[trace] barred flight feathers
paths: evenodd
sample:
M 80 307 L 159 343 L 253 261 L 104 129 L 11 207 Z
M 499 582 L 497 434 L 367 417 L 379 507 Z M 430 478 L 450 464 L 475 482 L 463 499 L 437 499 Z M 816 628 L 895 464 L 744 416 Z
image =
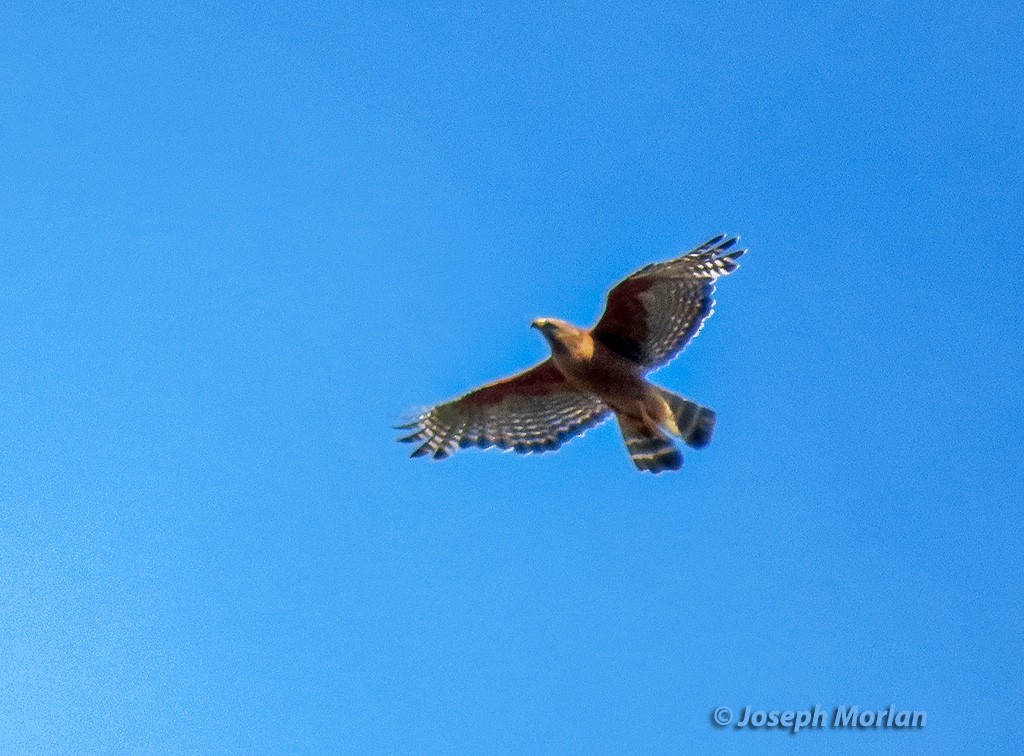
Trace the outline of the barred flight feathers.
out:
M 737 259 L 748 250 L 744 249 L 729 251 L 739 238 L 717 235 L 677 259 L 646 265 L 619 283 L 609 292 L 605 310 L 591 334 L 606 346 L 648 370 L 664 365 L 683 349 L 699 332 L 704 321 L 712 314 L 714 305 L 713 297 L 716 279 L 738 269 Z
M 412 452 L 413 457 L 430 455 L 442 460 L 458 448 L 495 446 L 521 453 L 537 453 L 557 449 L 567 440 L 606 419 L 610 410 L 597 396 L 572 390 L 563 374 L 548 359 L 523 372 L 476 389 L 459 398 L 426 410 L 399 428 L 414 430 L 399 441 L 423 443 Z

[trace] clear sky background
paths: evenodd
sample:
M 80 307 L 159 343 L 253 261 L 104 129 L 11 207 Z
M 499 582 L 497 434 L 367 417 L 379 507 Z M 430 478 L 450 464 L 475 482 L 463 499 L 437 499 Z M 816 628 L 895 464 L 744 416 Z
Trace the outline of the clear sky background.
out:
M 1019 746 L 1024 636 L 1021 506 L 1024 15 L 1020 2 L 630 4 L 110 3 L 6 5 L 0 42 L 0 752 L 699 753 L 993 753 Z M 719 287 L 717 312 L 691 347 L 655 380 L 718 411 L 715 440 L 676 473 L 649 477 L 634 470 L 611 423 L 543 457 L 468 451 L 442 463 L 408 459 L 389 426 L 408 412 L 532 364 L 547 348 L 528 323 L 539 315 L 592 323 L 611 284 L 644 263 L 673 256 L 718 232 L 740 233 L 752 252 Z M 927 710 L 922 732 L 718 731 L 708 721 L 713 707 L 800 708 L 815 704 Z

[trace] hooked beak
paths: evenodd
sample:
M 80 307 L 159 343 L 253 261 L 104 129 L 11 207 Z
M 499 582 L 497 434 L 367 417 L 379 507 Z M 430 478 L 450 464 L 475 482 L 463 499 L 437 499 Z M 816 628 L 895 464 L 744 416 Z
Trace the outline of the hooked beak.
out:
M 544 318 L 539 318 L 534 320 L 531 324 L 531 328 L 535 328 L 541 331 L 543 331 L 548 324 L 548 320 Z

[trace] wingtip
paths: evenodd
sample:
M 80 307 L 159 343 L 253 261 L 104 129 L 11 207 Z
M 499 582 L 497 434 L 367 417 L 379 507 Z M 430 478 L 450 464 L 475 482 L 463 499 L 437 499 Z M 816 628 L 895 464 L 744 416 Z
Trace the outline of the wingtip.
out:
M 415 458 L 424 456 L 429 453 L 430 442 L 428 441 L 410 453 L 410 458 Z
M 741 237 L 738 235 L 730 235 L 726 233 L 721 233 L 712 237 L 699 245 L 689 252 L 688 255 L 695 255 L 716 257 L 733 247 L 738 243 Z
M 737 235 L 730 238 L 725 242 L 716 246 L 711 252 L 717 257 L 714 258 L 727 266 L 726 272 L 734 272 L 739 266 L 737 261 L 749 250 L 746 248 L 732 249 L 738 242 L 741 236 Z

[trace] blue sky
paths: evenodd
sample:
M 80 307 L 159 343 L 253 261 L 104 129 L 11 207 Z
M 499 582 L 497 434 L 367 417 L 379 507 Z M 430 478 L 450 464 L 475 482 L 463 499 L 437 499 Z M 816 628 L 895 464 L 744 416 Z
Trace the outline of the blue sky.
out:
M 207 4 L 14 5 L 0 30 L 0 325 L 0 603 L 0 751 L 13 752 L 598 753 L 925 753 L 1006 752 L 1018 744 L 1022 691 L 1021 344 L 1024 16 L 1018 3 L 863 3 L 850 7 L 730 2 L 719 4 Z M 678 473 L 647 477 L 633 470 L 613 425 L 598 427 L 554 454 L 526 457 L 470 450 L 440 464 L 408 459 L 389 426 L 409 411 L 527 366 L 547 352 L 528 322 L 539 315 L 592 323 L 609 285 L 644 263 L 672 256 L 718 232 L 740 233 L 752 252 L 719 288 L 717 312 L 691 347 L 655 380 L 718 411 L 716 438 Z M 796 709 L 815 705 L 926 709 L 927 727 L 917 732 L 755 732 L 714 729 L 708 719 L 715 706 Z

